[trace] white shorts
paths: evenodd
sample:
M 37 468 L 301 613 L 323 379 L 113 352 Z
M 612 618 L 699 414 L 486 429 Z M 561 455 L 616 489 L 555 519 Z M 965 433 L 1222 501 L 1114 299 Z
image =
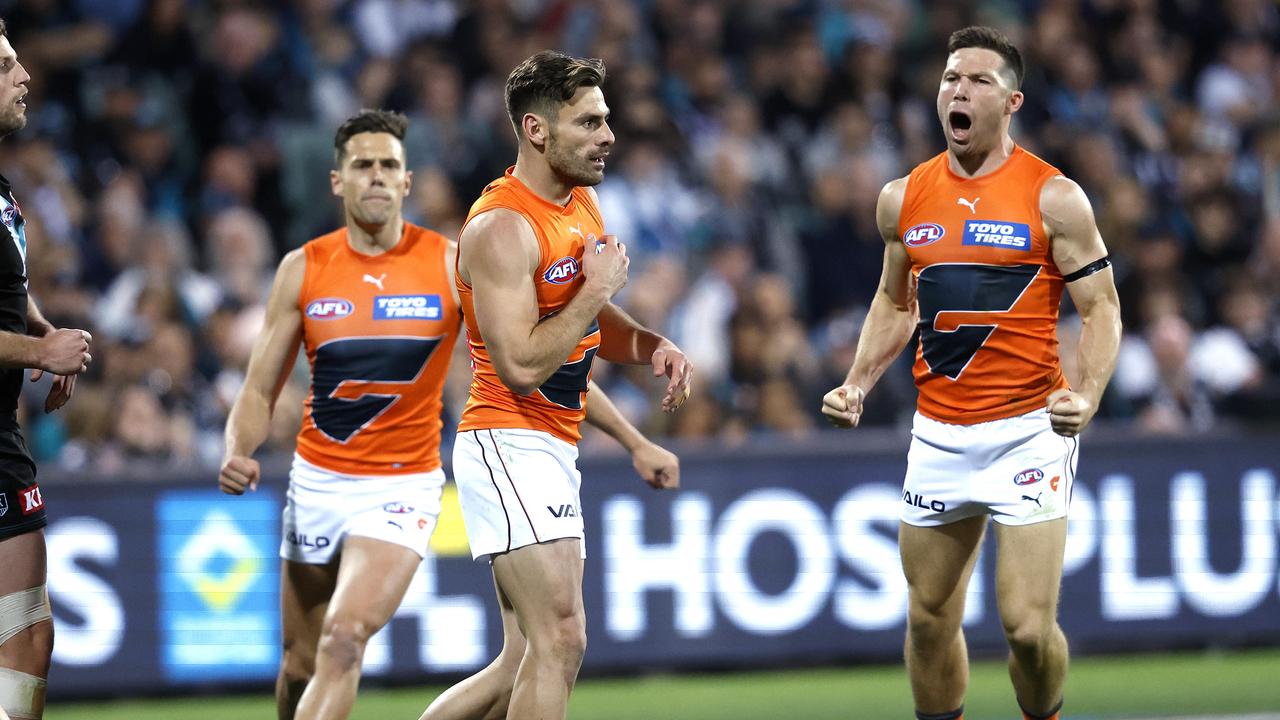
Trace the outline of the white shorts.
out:
M 486 429 L 458 432 L 453 451 L 453 471 L 473 559 L 481 560 L 525 546 L 565 538 L 585 538 L 579 491 L 582 478 L 576 467 L 578 452 L 575 446 L 545 432 L 521 429 Z
M 1040 408 L 1024 415 L 966 426 L 941 423 L 916 412 L 902 497 L 901 521 L 916 526 L 937 526 L 984 514 L 1005 525 L 1028 525 L 1066 517 L 1078 458 L 1078 438 L 1061 437 L 1052 430 L 1048 413 Z
M 328 563 L 349 535 L 373 538 L 404 546 L 421 556 L 425 555 L 441 509 L 441 498 L 445 477 L 442 468 L 431 472 L 399 475 L 361 476 L 336 473 L 311 464 L 295 454 L 290 472 L 290 481 L 282 521 L 281 559 L 313 565 Z

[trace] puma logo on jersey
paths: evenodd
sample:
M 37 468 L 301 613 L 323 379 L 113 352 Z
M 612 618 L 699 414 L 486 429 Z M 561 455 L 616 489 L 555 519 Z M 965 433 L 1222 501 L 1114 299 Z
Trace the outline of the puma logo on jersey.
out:
M 376 278 L 368 274 L 363 275 L 362 281 L 376 285 L 380 291 L 384 290 L 383 283 L 386 277 L 386 272 Z
M 976 215 L 976 204 L 980 201 L 980 197 L 973 199 L 975 200 L 970 201 L 960 196 L 957 200 L 957 204 L 965 206 L 971 210 L 971 214 Z
M 576 235 L 581 238 L 586 239 L 581 229 L 580 223 L 577 225 L 568 227 L 568 230 L 571 235 Z
M 1030 501 L 1035 503 L 1038 507 L 1042 507 L 1041 505 L 1040 498 L 1043 493 L 1038 493 L 1037 496 L 1033 497 L 1026 495 L 1025 494 L 1021 496 L 1021 499 Z

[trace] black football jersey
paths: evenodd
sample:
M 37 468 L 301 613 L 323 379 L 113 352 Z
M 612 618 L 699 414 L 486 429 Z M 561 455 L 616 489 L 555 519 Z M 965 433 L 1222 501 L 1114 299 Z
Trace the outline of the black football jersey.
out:
M 13 196 L 9 181 L 0 175 L 0 220 L 5 228 L 0 234 L 0 330 L 18 334 L 27 334 L 27 323 L 28 291 L 27 286 L 25 222 L 19 206 Z M 0 423 L 12 424 L 25 372 L 17 368 L 0 368 Z

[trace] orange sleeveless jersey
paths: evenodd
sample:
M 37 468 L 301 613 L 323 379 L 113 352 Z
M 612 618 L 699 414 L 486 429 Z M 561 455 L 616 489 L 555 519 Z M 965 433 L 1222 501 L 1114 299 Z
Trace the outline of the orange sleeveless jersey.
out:
M 1060 370 L 1056 329 L 1064 281 L 1054 262 L 1038 204 L 1043 183 L 1062 172 L 1018 146 L 1012 154 L 998 170 L 977 178 L 963 179 L 950 170 L 945 152 L 916 167 L 908 178 L 898 230 L 918 283 L 920 341 L 914 367 L 915 382 L 919 390 L 918 409 L 924 416 L 947 423 L 967 425 L 1020 415 L 1042 406 L 1051 392 L 1068 386 Z
M 335 472 L 358 475 L 390 475 L 429 472 L 441 467 L 440 450 L 442 391 L 459 325 L 459 310 L 450 291 L 446 239 L 438 233 L 405 223 L 401 239 L 392 249 L 377 256 L 360 255 L 349 246 L 345 227 L 306 243 L 306 268 L 298 306 L 303 315 L 303 341 L 312 371 L 312 390 L 305 403 L 305 416 L 297 440 L 297 453 L 306 461 Z
M 544 431 L 574 445 L 581 437 L 579 426 L 585 415 L 586 392 L 593 360 L 601 343 L 598 325 L 594 321 L 565 363 L 533 394 L 521 397 L 510 390 L 497 376 L 484 340 L 476 324 L 472 289 L 458 274 L 457 283 L 467 332 L 473 371 L 470 393 L 459 427 L 460 431 L 494 428 L 517 428 Z M 586 188 L 574 188 L 568 203 L 563 207 L 539 197 L 512 175 L 514 168 L 509 168 L 503 177 L 489 184 L 471 208 L 467 222 L 492 209 L 503 208 L 519 213 L 530 223 L 539 244 L 541 257 L 534 279 L 540 319 L 564 308 L 582 287 L 581 261 L 586 244 L 594 247 L 596 239 L 604 234 L 600 211 Z

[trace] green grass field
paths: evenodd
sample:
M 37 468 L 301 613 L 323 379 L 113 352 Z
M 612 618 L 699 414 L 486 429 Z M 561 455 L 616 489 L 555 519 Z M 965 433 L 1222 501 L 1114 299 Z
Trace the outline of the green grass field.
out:
M 906 676 L 900 665 L 815 670 L 583 680 L 574 694 L 570 716 L 576 720 L 844 720 L 912 718 Z M 1280 713 L 1280 649 L 1219 654 L 1186 654 L 1084 658 L 1073 663 L 1066 694 L 1068 718 L 1130 718 L 1272 712 Z M 170 720 L 274 718 L 273 700 L 265 695 L 60 704 L 50 704 L 45 720 Z M 1007 719 L 1018 717 L 1003 662 L 974 663 L 966 711 L 967 720 Z M 352 720 L 413 720 L 442 687 L 370 689 L 360 695 Z

